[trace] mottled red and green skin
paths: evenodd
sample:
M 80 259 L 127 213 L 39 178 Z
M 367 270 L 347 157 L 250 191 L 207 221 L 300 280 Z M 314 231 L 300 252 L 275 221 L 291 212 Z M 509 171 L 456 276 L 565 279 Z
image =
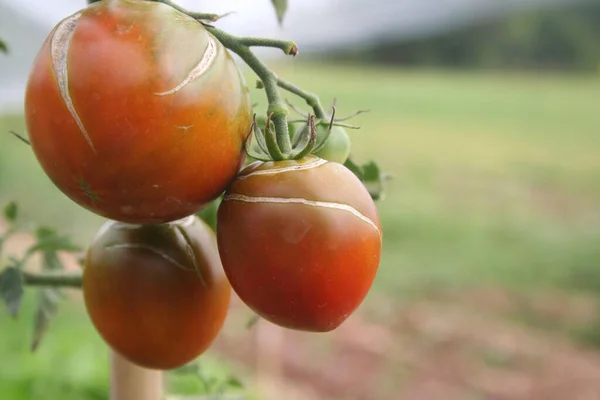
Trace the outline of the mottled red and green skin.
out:
M 94 150 L 86 140 L 61 95 L 51 52 L 51 44 L 56 28 L 45 42 L 34 63 L 26 90 L 25 111 L 27 126 L 32 147 L 45 172 L 61 191 L 81 206 L 109 219 L 134 223 L 157 223 L 175 220 L 191 214 L 223 192 L 242 164 L 243 143 L 249 132 L 252 121 L 251 103 L 246 85 L 231 56 L 215 38 L 217 57 L 206 72 L 174 94 L 156 95 L 177 87 L 201 60 L 212 36 L 200 23 L 164 4 L 137 0 L 106 0 L 94 4 L 81 11 L 68 50 L 66 61 L 69 90 L 73 105 L 93 144 Z
M 165 370 L 179 367 L 194 359 L 207 349 L 218 334 L 225 320 L 230 302 L 231 288 L 222 269 L 214 234 L 206 224 L 194 217 L 188 217 L 195 221 L 187 225 L 177 222 L 159 225 L 134 225 L 110 222 L 103 227 L 88 251 L 83 277 L 83 293 L 88 314 L 97 330 L 110 347 L 135 364 L 148 368 Z
M 331 162 L 309 169 L 285 172 L 272 175 L 248 175 L 254 172 L 315 162 L 318 158 L 311 156 L 299 161 L 257 162 L 248 166 L 229 187 L 218 211 L 217 233 L 219 250 L 224 269 L 234 290 L 245 303 L 262 317 L 280 326 L 299 330 L 323 332 L 335 329 L 360 305 L 370 289 L 378 268 L 382 244 L 380 225 L 375 205 L 364 186 L 354 174 L 342 165 Z M 370 220 L 370 224 L 345 210 L 299 204 L 261 202 L 260 198 L 295 198 L 350 206 Z M 232 195 L 242 195 L 259 198 L 256 203 L 230 199 Z

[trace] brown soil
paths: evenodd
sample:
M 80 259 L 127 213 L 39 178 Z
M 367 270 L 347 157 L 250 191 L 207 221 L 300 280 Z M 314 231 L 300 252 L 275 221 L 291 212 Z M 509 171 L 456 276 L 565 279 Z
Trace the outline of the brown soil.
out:
M 353 316 L 338 329 L 328 334 L 311 334 L 282 329 L 262 320 L 250 330 L 245 325 L 253 314 L 238 300 L 234 301 L 231 316 L 224 331 L 215 344 L 213 351 L 251 374 L 262 394 L 261 400 L 551 400 L 600 400 L 600 351 L 578 345 L 565 333 L 565 328 L 582 327 L 593 322 L 599 311 L 595 300 L 584 296 L 557 292 L 549 292 L 520 295 L 493 288 L 481 288 L 476 290 L 456 292 L 433 292 L 418 300 L 371 299 Z M 18 254 L 32 241 L 25 234 L 11 239 L 10 248 Z M 68 269 L 79 269 L 72 257 L 65 257 Z
M 397 311 L 388 315 L 374 312 L 379 308 L 370 304 L 335 331 L 328 334 L 312 334 L 285 330 L 263 321 L 249 331 L 243 326 L 252 313 L 237 301 L 227 328 L 216 344 L 217 353 L 254 372 L 259 385 L 271 399 L 350 400 L 532 400 L 593 400 L 600 399 L 600 351 L 580 347 L 557 329 L 544 329 L 523 321 L 521 317 L 535 315 L 534 322 L 551 320 L 554 327 L 584 325 L 592 321 L 596 313 L 596 303 L 591 299 L 558 293 L 515 296 L 496 289 L 481 289 L 473 292 L 450 293 L 385 307 Z

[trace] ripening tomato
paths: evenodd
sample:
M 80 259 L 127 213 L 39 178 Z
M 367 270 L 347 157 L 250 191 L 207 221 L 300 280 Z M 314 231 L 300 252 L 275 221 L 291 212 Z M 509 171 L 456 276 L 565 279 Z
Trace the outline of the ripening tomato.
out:
M 351 144 L 350 139 L 345 129 L 339 126 L 333 126 L 326 143 L 315 155 L 326 160 L 339 163 L 344 165 L 350 154 Z M 320 139 L 326 135 L 329 128 L 327 124 L 319 124 L 317 127 L 317 137 Z
M 350 155 L 351 147 L 351 143 L 349 135 L 343 127 L 334 125 L 332 128 L 330 133 L 324 146 L 316 152 L 314 154 L 320 158 L 337 163 L 344 164 Z M 321 120 L 316 125 L 317 143 L 321 143 L 324 139 L 329 129 L 329 122 L 325 120 Z M 291 124 L 289 129 L 293 132 L 305 129 L 306 124 Z
M 294 329 L 310 331 L 329 331 L 340 325 L 361 303 L 372 285 L 379 264 L 382 241 L 381 229 L 375 205 L 361 181 L 349 170 L 341 164 L 328 162 L 313 155 L 298 161 L 257 162 L 244 169 L 228 188 L 218 211 L 217 232 L 219 251 L 225 272 L 234 290 L 245 303 L 262 317 L 278 325 Z
M 25 111 L 27 126 L 33 150 L 46 173 L 61 191 L 77 203 L 98 214 L 114 220 L 135 223 L 159 223 L 175 220 L 190 215 L 223 192 L 243 162 L 243 144 L 252 124 L 252 108 L 247 87 L 229 52 L 199 22 L 160 2 L 124 0 L 106 0 L 95 3 L 60 22 L 45 41 L 34 63 L 26 90 Z
M 207 225 L 191 215 L 183 220 L 157 225 L 135 225 L 110 221 L 102 228 L 88 251 L 83 276 L 83 293 L 88 314 L 97 330 L 111 348 L 134 363 L 147 368 L 160 369 L 176 368 L 194 359 L 208 348 L 221 329 L 227 314 L 230 301 L 231 289 L 222 268 L 214 234 Z

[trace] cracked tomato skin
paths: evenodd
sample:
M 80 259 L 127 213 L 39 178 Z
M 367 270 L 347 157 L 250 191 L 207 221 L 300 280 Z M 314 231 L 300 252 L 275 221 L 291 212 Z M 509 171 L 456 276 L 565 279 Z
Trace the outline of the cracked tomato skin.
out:
M 242 300 L 260 316 L 280 326 L 298 330 L 323 332 L 335 329 L 359 306 L 369 291 L 379 265 L 382 241 L 380 222 L 372 199 L 360 180 L 349 170 L 340 164 L 310 156 L 299 161 L 257 162 L 246 167 L 230 185 L 218 210 L 217 231 L 219 251 L 225 272 L 234 290 Z
M 97 214 L 118 221 L 134 223 L 159 223 L 175 220 L 190 215 L 223 192 L 242 164 L 243 143 L 249 132 L 252 120 L 251 102 L 246 84 L 229 53 L 200 23 L 164 4 L 156 2 L 124 0 L 107 0 L 95 3 L 60 22 L 45 41 L 33 65 L 26 90 L 25 113 L 29 137 L 36 156 L 44 170 L 57 187 L 75 202 Z
M 179 367 L 196 358 L 208 348 L 221 329 L 229 308 L 231 289 L 222 268 L 213 231 L 203 221 L 191 216 L 183 220 L 161 225 L 134 225 L 111 221 L 103 226 L 88 251 L 83 276 L 83 293 L 87 311 L 96 329 L 111 348 L 134 363 L 147 368 L 165 370 Z

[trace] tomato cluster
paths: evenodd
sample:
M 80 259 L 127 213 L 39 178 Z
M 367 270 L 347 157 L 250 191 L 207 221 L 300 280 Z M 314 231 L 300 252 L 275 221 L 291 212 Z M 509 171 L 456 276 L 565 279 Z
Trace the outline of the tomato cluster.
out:
M 162 3 L 133 0 L 109 0 L 98 2 L 60 22 L 46 40 L 33 66 L 27 88 L 25 110 L 31 145 L 42 167 L 57 187 L 75 202 L 108 219 L 89 248 L 83 275 L 83 293 L 90 320 L 110 347 L 138 365 L 164 370 L 181 366 L 206 351 L 221 329 L 229 308 L 231 289 L 260 316 L 282 327 L 322 333 L 336 328 L 360 305 L 371 286 L 379 264 L 382 234 L 375 205 L 361 181 L 342 164 L 349 155 L 349 138 L 343 129 L 335 126 L 317 154 L 295 160 L 255 162 L 240 170 L 245 158 L 244 146 L 253 127 L 251 101 L 243 78 L 224 46 L 199 22 Z M 217 234 L 194 214 L 224 194 L 216 215 Z M 311 134 L 321 140 L 327 133 L 328 124 L 322 123 Z

